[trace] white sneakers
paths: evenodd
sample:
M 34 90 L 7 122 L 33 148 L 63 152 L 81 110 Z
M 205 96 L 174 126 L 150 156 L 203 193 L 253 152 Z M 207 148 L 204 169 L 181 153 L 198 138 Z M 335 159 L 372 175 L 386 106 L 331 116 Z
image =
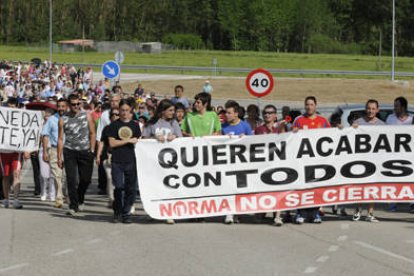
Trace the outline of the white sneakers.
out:
M 368 214 L 366 218 L 365 217 L 365 221 L 370 222 L 376 223 L 380 221 L 372 214 Z M 352 219 L 354 220 L 352 221 L 359 221 L 361 217 L 361 212 L 357 209 L 354 214 Z
M 276 217 L 274 220 L 274 225 L 278 227 L 282 226 L 283 225 L 283 221 L 281 217 Z
M 226 215 L 224 223 L 227 224 L 233 224 L 234 222 L 234 216 L 232 215 Z
M 135 205 L 134 203 L 131 207 L 130 212 L 131 215 L 134 215 L 135 213 Z

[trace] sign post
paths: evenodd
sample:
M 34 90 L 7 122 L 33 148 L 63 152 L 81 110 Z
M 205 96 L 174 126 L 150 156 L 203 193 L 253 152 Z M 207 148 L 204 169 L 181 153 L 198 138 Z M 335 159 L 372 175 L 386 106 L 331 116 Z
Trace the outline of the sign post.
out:
M 118 50 L 115 54 L 114 59 L 115 57 L 115 61 L 119 64 L 120 67 L 123 62 L 124 62 L 125 58 L 124 53 L 122 51 Z M 120 75 L 119 73 L 118 80 L 120 82 L 121 73 Z

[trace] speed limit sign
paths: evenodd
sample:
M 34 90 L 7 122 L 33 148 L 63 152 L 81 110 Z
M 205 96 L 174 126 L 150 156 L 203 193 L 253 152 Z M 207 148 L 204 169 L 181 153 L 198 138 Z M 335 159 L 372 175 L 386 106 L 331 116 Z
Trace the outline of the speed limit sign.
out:
M 246 79 L 246 86 L 251 95 L 255 96 L 256 97 L 263 97 L 270 93 L 272 90 L 274 86 L 274 81 L 273 77 L 270 72 L 264 69 L 257 69 L 250 72 Z

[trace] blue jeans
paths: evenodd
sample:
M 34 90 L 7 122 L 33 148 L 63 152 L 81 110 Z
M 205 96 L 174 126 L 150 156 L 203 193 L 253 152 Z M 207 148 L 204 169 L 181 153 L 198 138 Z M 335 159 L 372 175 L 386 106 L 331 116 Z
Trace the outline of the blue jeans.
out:
M 135 162 L 129 163 L 118 163 L 112 162 L 112 177 L 114 189 L 114 214 L 117 216 L 122 215 L 123 219 L 124 218 L 129 216 L 130 210 L 135 201 L 136 197 L 137 189 L 137 171 Z

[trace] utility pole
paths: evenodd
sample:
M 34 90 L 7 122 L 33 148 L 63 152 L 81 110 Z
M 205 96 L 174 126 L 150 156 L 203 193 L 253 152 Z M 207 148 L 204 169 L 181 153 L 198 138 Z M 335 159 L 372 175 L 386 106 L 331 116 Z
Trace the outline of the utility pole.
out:
M 393 0 L 392 20 L 392 71 L 391 73 L 392 81 L 395 81 L 395 0 Z
M 85 27 L 83 23 L 82 28 L 82 62 L 84 62 L 84 55 L 85 49 L 84 45 L 85 39 Z
M 380 27 L 379 32 L 379 54 L 378 52 L 379 56 L 379 70 L 382 71 L 382 30 Z
M 49 0 L 49 57 L 50 67 L 52 63 L 52 61 L 53 46 L 52 41 L 52 0 Z

